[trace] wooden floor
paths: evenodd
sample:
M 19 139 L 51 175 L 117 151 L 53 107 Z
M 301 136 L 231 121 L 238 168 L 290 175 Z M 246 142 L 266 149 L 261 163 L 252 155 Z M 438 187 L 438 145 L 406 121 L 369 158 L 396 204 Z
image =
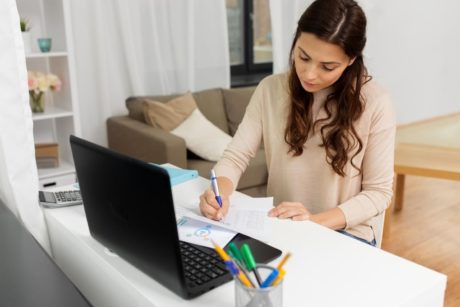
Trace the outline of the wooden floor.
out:
M 442 273 L 448 275 L 447 289 L 445 295 L 445 307 L 460 306 L 460 181 L 443 180 L 424 177 L 407 176 L 404 199 L 404 208 L 398 212 L 393 212 L 391 230 L 388 237 L 382 241 L 382 249 Z

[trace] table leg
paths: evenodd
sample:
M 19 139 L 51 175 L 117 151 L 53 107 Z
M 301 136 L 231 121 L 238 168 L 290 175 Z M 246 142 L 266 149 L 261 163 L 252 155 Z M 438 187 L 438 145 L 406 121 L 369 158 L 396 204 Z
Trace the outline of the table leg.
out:
M 393 206 L 393 200 L 390 204 L 390 206 L 385 210 L 384 221 L 383 235 L 383 239 L 385 239 L 389 238 L 391 229 L 391 217 Z
M 396 174 L 395 178 L 394 191 L 394 209 L 397 210 L 401 210 L 403 207 L 404 193 L 405 179 L 405 175 L 403 174 Z
M 385 239 L 389 238 L 391 229 L 391 216 L 394 210 L 400 210 L 402 207 L 402 202 L 404 189 L 405 175 L 395 174 L 393 185 L 393 190 L 394 192 L 392 200 L 389 207 L 385 211 L 384 221 L 383 238 Z

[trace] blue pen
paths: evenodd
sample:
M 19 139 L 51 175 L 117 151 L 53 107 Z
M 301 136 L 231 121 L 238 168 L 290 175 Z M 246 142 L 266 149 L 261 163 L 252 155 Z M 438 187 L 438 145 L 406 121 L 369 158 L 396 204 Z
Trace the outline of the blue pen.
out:
M 273 270 L 270 274 L 260 286 L 262 288 L 270 287 L 271 286 L 273 282 L 276 278 L 278 276 L 279 272 L 277 269 L 273 269 Z
M 214 170 L 212 168 L 211 173 L 211 184 L 213 191 L 215 195 L 215 198 L 218 203 L 221 208 L 222 206 L 222 198 L 221 198 L 217 182 L 217 178 Z

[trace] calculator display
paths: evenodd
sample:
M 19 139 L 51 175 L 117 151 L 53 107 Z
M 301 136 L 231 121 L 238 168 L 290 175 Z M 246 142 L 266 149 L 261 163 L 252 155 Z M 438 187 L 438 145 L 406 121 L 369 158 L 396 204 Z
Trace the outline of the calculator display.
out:
M 45 201 L 45 202 L 54 203 L 56 202 L 56 199 L 53 193 L 44 193 Z

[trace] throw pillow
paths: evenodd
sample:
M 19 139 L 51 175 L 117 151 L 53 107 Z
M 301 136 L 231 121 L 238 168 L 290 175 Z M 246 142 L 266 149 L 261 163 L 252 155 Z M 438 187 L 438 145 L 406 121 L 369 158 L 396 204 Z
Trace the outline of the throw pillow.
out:
M 224 151 L 232 138 L 213 124 L 208 119 L 207 120 L 197 107 L 189 117 L 184 120 L 181 124 L 171 131 L 171 133 L 184 139 L 186 143 L 186 147 L 192 152 L 204 159 L 212 161 L 217 161 L 221 158 Z
M 204 116 L 198 108 L 193 96 L 189 94 L 175 98 L 165 103 L 152 100 L 153 99 L 145 99 L 143 103 L 145 121 L 152 126 L 166 130 L 177 136 L 181 137 L 185 140 L 187 149 L 203 159 L 214 161 L 218 161 L 221 157 L 228 144 L 231 140 L 230 136 L 217 127 Z
M 171 131 L 182 123 L 197 107 L 196 103 L 192 95 L 190 93 L 176 98 L 165 103 L 156 101 L 149 99 L 144 100 L 143 104 L 145 121 L 154 127 L 158 127 L 167 131 Z

